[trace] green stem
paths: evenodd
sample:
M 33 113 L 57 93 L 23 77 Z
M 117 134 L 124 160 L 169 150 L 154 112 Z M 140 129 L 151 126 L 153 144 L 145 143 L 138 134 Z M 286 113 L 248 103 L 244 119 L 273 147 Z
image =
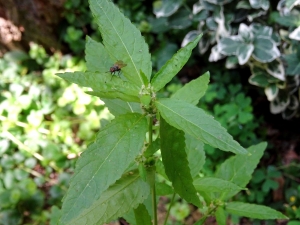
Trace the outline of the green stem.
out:
M 158 224 L 157 217 L 157 208 L 156 197 L 155 182 L 153 182 L 153 184 L 151 188 L 152 190 L 151 189 L 152 195 L 152 202 L 153 218 L 153 224 L 156 225 Z M 154 177 L 155 180 L 155 173 L 153 173 Z
M 149 131 L 148 129 L 149 137 L 149 146 L 152 142 L 152 138 L 153 132 L 152 128 L 153 124 L 153 119 L 152 115 L 149 119 Z
M 155 179 L 155 169 L 151 172 L 150 176 L 151 176 L 150 180 L 152 181 L 150 183 L 151 185 L 150 189 L 151 187 L 152 201 L 153 219 L 153 224 L 156 225 L 158 224 L 157 217 L 157 207 L 156 196 Z M 152 130 L 153 121 L 153 117 L 151 116 L 149 119 L 149 128 L 148 132 L 149 136 L 149 145 L 151 144 L 153 139 L 152 138 L 153 133 Z M 155 168 L 155 164 L 154 167 Z
M 169 205 L 167 213 L 165 218 L 164 225 L 168 224 L 167 223 L 171 208 L 173 204 L 175 197 L 176 193 L 174 191 L 172 198 L 170 202 L 170 205 Z

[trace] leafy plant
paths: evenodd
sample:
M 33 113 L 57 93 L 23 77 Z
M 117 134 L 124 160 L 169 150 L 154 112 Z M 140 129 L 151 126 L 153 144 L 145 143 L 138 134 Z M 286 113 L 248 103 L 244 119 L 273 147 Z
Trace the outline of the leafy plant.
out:
M 228 200 L 244 188 L 249 181 L 254 170 L 266 147 L 266 142 L 245 149 L 231 137 L 222 126 L 203 110 L 195 106 L 206 91 L 209 81 L 209 72 L 181 88 L 170 98 L 157 98 L 156 93 L 168 83 L 180 70 L 187 61 L 202 36 L 200 35 L 177 52 L 157 73 L 151 76 L 152 67 L 148 47 L 138 29 L 127 20 L 112 2 L 104 0 L 90 0 L 90 6 L 102 35 L 102 44 L 87 37 L 86 50 L 87 72 L 63 73 L 57 75 L 63 79 L 93 89 L 87 93 L 100 97 L 115 117 L 112 121 L 100 130 L 95 139 L 81 155 L 77 163 L 69 189 L 63 200 L 62 209 L 53 208 L 53 224 L 103 224 L 133 211 L 134 217 L 132 224 L 153 224 L 157 224 L 156 203 L 156 175 L 160 174 L 172 185 L 165 189 L 202 209 L 204 216 L 195 224 L 202 224 L 208 216 L 215 215 L 219 224 L 224 224 L 226 220 L 226 212 L 251 218 L 266 219 L 287 218 L 282 214 L 268 207 L 240 202 L 232 202 Z M 204 161 L 203 143 L 236 154 L 222 163 L 213 177 L 198 177 Z M 122 60 L 127 66 L 117 69 L 121 71 L 121 77 L 107 73 L 117 60 Z M 152 201 L 152 208 L 147 207 L 150 197 Z M 160 151 L 162 161 L 157 155 Z

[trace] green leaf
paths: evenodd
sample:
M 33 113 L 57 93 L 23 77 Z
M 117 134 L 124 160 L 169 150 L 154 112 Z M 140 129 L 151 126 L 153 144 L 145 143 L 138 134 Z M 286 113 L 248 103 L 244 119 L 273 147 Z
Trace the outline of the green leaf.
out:
M 202 142 L 196 139 L 192 136 L 187 134 L 185 134 L 185 140 L 186 146 L 185 151 L 186 149 L 187 157 L 192 177 L 194 178 L 199 172 L 202 168 L 205 162 L 205 158 L 204 145 Z
M 210 76 L 209 72 L 206 72 L 206 73 L 194 80 L 193 80 L 174 93 L 171 97 L 171 98 L 179 100 L 184 100 L 182 101 L 188 102 L 194 105 L 197 105 L 201 97 L 203 97 L 208 87 L 209 80 Z
M 112 91 L 108 92 L 92 91 L 88 91 L 84 93 L 86 93 L 93 96 L 96 96 L 102 99 L 102 98 L 113 99 L 120 99 L 127 102 L 138 102 L 141 100 L 138 97 L 130 95 L 125 94 L 121 92 Z
M 267 219 L 288 219 L 288 217 L 287 217 L 281 213 L 271 208 L 264 206 L 246 203 L 240 202 L 229 202 L 231 203 L 227 203 L 225 210 L 230 213 L 240 216 L 248 217 L 249 218 L 262 219 L 266 220 Z
M 208 177 L 204 177 L 202 178 L 198 178 L 195 180 L 194 181 L 194 185 L 197 191 L 208 192 L 221 192 L 219 193 L 226 192 L 230 192 L 228 191 L 234 192 L 238 192 L 244 189 L 240 187 L 233 183 L 229 181 L 218 178 Z
M 133 102 L 128 102 L 118 99 L 109 99 L 101 98 L 101 99 L 105 104 L 105 105 L 114 116 L 117 116 L 128 113 L 134 113 L 134 112 L 142 114 L 143 113 L 139 103 Z
M 121 216 L 126 213 L 131 209 L 136 207 L 145 200 L 150 193 L 149 185 L 140 178 L 137 173 L 130 173 L 127 175 L 125 175 L 113 185 L 103 192 L 99 199 L 94 201 L 92 205 L 87 208 L 83 209 L 80 213 L 74 214 L 74 216 L 71 220 L 65 221 L 64 225 L 81 225 L 85 224 L 92 225 L 96 225 L 106 223 Z M 95 189 L 95 194 L 97 191 Z
M 253 85 L 255 85 L 261 87 L 266 87 L 270 84 L 269 83 L 268 77 L 264 71 L 260 69 L 261 70 L 257 71 L 253 72 L 253 73 L 249 78 L 249 83 Z
M 110 67 L 115 63 L 110 57 L 109 54 L 104 46 L 100 43 L 95 41 L 91 38 L 87 36 L 86 40 L 85 53 L 85 58 L 86 62 L 87 70 L 91 72 L 108 72 Z
M 63 73 L 55 74 L 58 76 L 70 82 L 75 83 L 81 86 L 86 87 L 90 87 L 96 92 L 117 92 L 122 93 L 126 95 L 139 96 L 139 89 L 137 86 L 133 85 L 129 82 L 123 80 L 118 77 L 111 77 L 113 76 L 107 73 L 91 72 L 65 72 L 67 73 Z
M 50 225 L 57 225 L 59 221 L 59 219 L 61 216 L 61 210 L 56 206 L 52 206 L 51 209 L 50 221 Z
M 171 181 L 175 191 L 183 198 L 188 202 L 200 207 L 201 205 L 195 189 L 193 185 L 193 180 L 190 171 L 185 150 L 184 136 L 184 132 L 181 131 L 171 126 L 161 117 L 160 124 L 161 150 L 162 159 L 165 169 L 167 175 L 170 180 Z
M 179 72 L 188 60 L 191 54 L 193 49 L 195 48 L 199 41 L 202 36 L 202 34 L 200 35 L 187 45 L 179 50 L 160 70 L 156 73 L 151 81 L 151 83 L 154 89 L 154 91 L 157 91 L 164 87 L 167 83 L 171 81 L 174 76 Z
M 75 172 L 71 181 L 69 189 L 63 201 L 61 222 L 67 223 L 80 214 L 94 203 L 109 186 L 119 179 L 125 170 L 134 159 L 138 155 L 142 148 L 147 128 L 147 120 L 143 115 L 134 113 L 125 114 L 118 117 L 104 127 L 98 134 L 95 142 L 88 146 L 87 150 L 83 153 L 77 162 Z
M 258 61 L 264 63 L 270 62 L 274 60 L 276 58 L 280 56 L 280 52 L 277 47 L 275 42 L 271 39 L 267 37 L 265 37 L 259 36 L 255 38 L 254 43 L 253 43 L 255 48 L 254 49 L 252 56 Z
M 144 71 L 149 81 L 150 79 L 152 66 L 151 65 L 151 61 L 148 46 L 145 41 L 140 32 L 119 10 L 111 1 L 105 0 L 90 0 L 90 7 L 92 12 L 99 27 L 105 48 L 113 61 L 121 60 L 128 65 L 124 67 L 123 66 L 122 71 L 125 77 L 134 84 L 140 87 L 143 83 L 143 80 L 140 74 L 140 70 Z
M 228 151 L 239 154 L 247 154 L 247 151 L 236 142 L 218 122 L 214 120 L 212 116 L 209 115 L 201 109 L 195 106 L 185 102 L 177 100 L 171 99 L 161 99 L 156 101 L 156 105 L 160 113 L 165 120 L 170 124 L 178 129 L 182 130 L 186 133 L 198 139 L 207 144 L 225 151 Z
M 296 53 L 292 54 L 291 54 L 283 56 L 283 57 L 287 63 L 287 65 L 286 74 L 291 75 L 296 75 L 300 74 L 300 59 L 298 58 Z
M 234 183 L 240 187 L 245 187 L 251 179 L 252 175 L 253 172 L 260 160 L 262 156 L 267 145 L 265 142 L 261 142 L 263 143 L 249 147 L 248 150 L 251 154 L 252 155 L 237 155 L 232 157 L 228 159 L 224 162 L 221 165 L 218 169 L 215 175 L 218 178 L 220 178 L 231 182 Z M 226 197 L 228 198 L 236 194 L 238 192 L 230 192 L 232 193 L 228 193 Z
M 144 204 L 139 204 L 139 206 L 135 209 L 134 210 L 135 217 L 136 221 L 136 224 L 147 225 L 152 225 L 151 217 L 150 216 Z
M 223 207 L 221 206 L 220 205 L 217 209 L 215 214 L 217 222 L 218 225 L 226 225 L 226 215 Z

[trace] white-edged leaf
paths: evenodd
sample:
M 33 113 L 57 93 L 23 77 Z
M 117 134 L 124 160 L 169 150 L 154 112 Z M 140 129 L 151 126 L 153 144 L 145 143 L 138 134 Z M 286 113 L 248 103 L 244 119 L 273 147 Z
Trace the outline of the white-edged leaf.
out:
M 230 37 L 225 37 L 220 40 L 217 46 L 218 46 L 218 49 L 222 54 L 227 55 L 235 55 L 239 46 L 243 44 L 240 37 L 238 36 L 232 36 Z
M 170 124 L 178 129 L 182 130 L 186 133 L 189 134 L 207 144 L 225 151 L 229 151 L 238 154 L 246 154 L 248 153 L 240 144 L 233 140 L 232 136 L 220 125 L 220 123 L 213 119 L 213 117 L 209 115 L 201 109 L 193 105 L 179 100 L 169 99 L 160 99 L 155 102 L 156 106 L 163 118 Z
M 174 93 L 171 97 L 171 98 L 184 101 L 190 103 L 194 105 L 197 105 L 201 97 L 204 96 L 205 93 L 208 87 L 209 80 L 210 76 L 209 72 L 206 72 L 206 73 L 194 80 L 193 80 L 186 84 L 180 89 Z
M 181 44 L 181 47 L 183 47 L 187 45 L 187 44 L 191 42 L 200 34 L 199 31 L 195 30 L 191 31 L 189 31 L 185 36 Z
M 288 106 L 290 103 L 290 98 L 283 99 L 279 99 L 278 97 L 274 99 L 270 104 L 270 109 L 271 113 L 276 114 L 283 112 Z
M 225 207 L 225 211 L 226 211 L 235 215 L 241 216 L 244 217 L 259 219 L 263 220 L 272 219 L 288 219 L 288 217 L 287 217 L 281 213 L 271 208 L 265 206 L 240 202 L 228 202 Z
M 265 90 L 264 90 L 267 97 L 269 101 L 273 101 L 276 98 L 279 91 L 279 89 L 276 84 L 271 84 L 271 85 L 265 88 Z
M 135 113 L 121 115 L 105 126 L 97 135 L 95 142 L 89 145 L 86 151 L 83 152 L 77 162 L 74 175 L 70 183 L 69 189 L 63 200 L 61 223 L 67 224 L 79 215 L 86 209 L 90 208 L 100 197 L 103 192 L 112 184 L 121 177 L 123 173 L 129 165 L 139 153 L 142 149 L 147 129 L 147 120 L 143 115 Z M 110 174 L 106 172 L 110 170 Z
M 183 1 L 184 0 L 158 0 L 160 1 L 155 1 L 153 4 L 153 12 L 156 16 L 157 18 L 162 17 L 168 17 L 175 13 L 179 8 L 181 5 Z
M 271 39 L 266 37 L 260 37 L 262 36 L 255 38 L 254 43 L 253 43 L 255 47 L 252 56 L 258 61 L 264 63 L 270 62 L 274 60 L 276 58 L 280 56 L 280 52 L 277 47 L 275 42 Z
M 92 12 L 99 27 L 104 45 L 110 57 L 113 61 L 122 60 L 127 66 L 123 67 L 122 71 L 125 77 L 134 84 L 140 87 L 143 83 L 143 80 L 140 74 L 140 70 L 144 72 L 149 80 L 151 75 L 151 61 L 148 46 L 145 41 L 140 32 L 119 10 L 110 0 L 90 0 L 90 7 Z
M 238 59 L 240 65 L 243 65 L 248 62 L 249 59 L 254 49 L 254 48 L 253 44 L 242 44 L 244 45 L 240 45 L 237 50 L 236 55 Z
M 211 53 L 209 57 L 209 62 L 215 62 L 225 57 L 226 56 L 222 54 L 219 50 L 218 45 L 216 45 L 211 48 Z
M 116 219 L 126 213 L 131 209 L 136 207 L 146 199 L 150 193 L 150 189 L 149 185 L 140 178 L 137 173 L 129 173 L 123 177 L 101 194 L 100 198 L 93 203 L 89 208 L 85 209 L 79 214 L 75 215 L 73 219 L 63 225 L 94 225 L 103 224 L 109 222 L 114 219 Z
M 289 38 L 292 39 L 299 41 L 300 41 L 300 26 L 298 27 L 293 31 L 289 34 Z
M 266 70 L 269 74 L 278 79 L 282 81 L 285 81 L 285 73 L 284 66 L 282 62 L 279 58 L 276 59 L 272 61 L 273 62 L 267 64 L 267 66 Z

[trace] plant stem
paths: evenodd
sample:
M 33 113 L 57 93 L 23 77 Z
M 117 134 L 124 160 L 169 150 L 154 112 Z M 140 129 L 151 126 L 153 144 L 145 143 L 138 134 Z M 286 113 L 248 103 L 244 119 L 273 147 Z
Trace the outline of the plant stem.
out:
M 148 132 L 149 138 L 149 146 L 152 142 L 152 138 L 153 132 L 152 128 L 153 124 L 153 119 L 152 115 L 149 119 L 149 128 Z
M 153 224 L 156 225 L 158 224 L 157 217 L 157 208 L 156 197 L 155 182 L 153 182 L 153 184 L 151 188 L 152 190 L 151 189 L 152 195 L 152 202 L 153 218 Z M 155 180 L 155 173 L 153 173 L 154 177 Z
M 167 223 L 170 212 L 170 210 L 173 204 L 175 197 L 176 193 L 174 191 L 172 198 L 170 202 L 170 205 L 169 205 L 167 213 L 165 218 L 164 225 L 168 224 Z
M 151 193 L 152 201 L 153 219 L 153 224 L 156 225 L 158 224 L 157 217 L 157 207 L 156 196 L 155 179 L 155 164 L 154 166 L 154 171 L 152 171 L 150 177 L 151 175 L 150 181 L 151 179 L 150 185 L 151 183 Z M 153 133 L 152 130 L 153 122 L 153 118 L 152 115 L 149 119 L 149 128 L 148 132 L 149 136 L 148 141 L 149 141 L 149 145 L 151 144 L 153 139 L 152 138 Z

